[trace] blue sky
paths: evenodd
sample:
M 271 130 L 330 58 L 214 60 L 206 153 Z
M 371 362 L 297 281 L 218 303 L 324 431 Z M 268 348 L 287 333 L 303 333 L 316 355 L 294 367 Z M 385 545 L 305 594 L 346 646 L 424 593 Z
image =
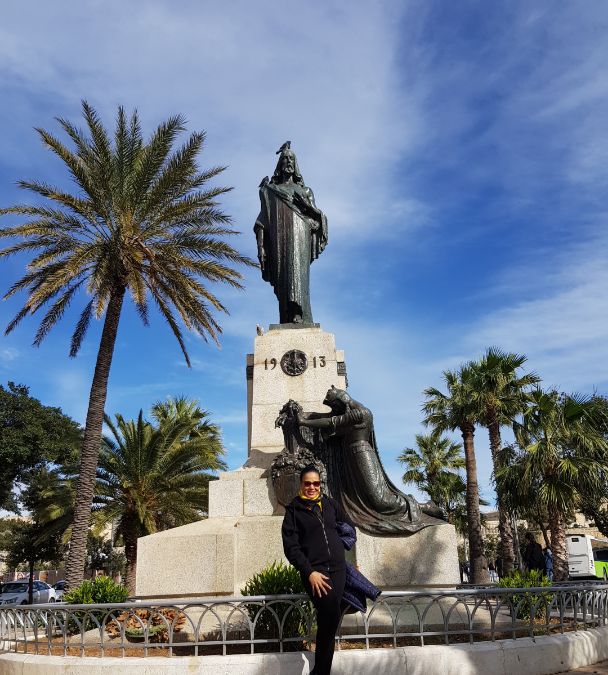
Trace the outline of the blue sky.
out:
M 329 220 L 330 244 L 312 269 L 313 313 L 346 352 L 351 394 L 373 409 L 383 461 L 395 480 L 401 473 L 395 457 L 421 430 L 422 389 L 441 385 L 441 372 L 479 355 L 490 345 L 525 354 L 546 384 L 583 392 L 608 390 L 607 214 L 608 152 L 607 4 L 533 2 L 307 2 L 196 2 L 88 0 L 81 2 L 25 0 L 4 4 L 0 29 L 0 203 L 7 206 L 24 198 L 14 185 L 19 178 L 32 178 L 68 185 L 62 166 L 41 145 L 32 127 L 57 130 L 54 115 L 78 121 L 81 98 L 88 99 L 111 127 L 117 106 L 137 107 L 148 131 L 170 114 L 184 113 L 191 129 L 209 134 L 202 165 L 229 164 L 219 183 L 235 186 L 223 205 L 243 234 L 237 246 L 254 256 L 252 226 L 258 211 L 257 183 L 273 170 L 279 144 L 291 139 L 306 181 Z M 129 305 L 123 315 L 110 382 L 107 411 L 132 415 L 171 394 L 196 396 L 222 426 L 231 469 L 246 459 L 245 354 L 252 350 L 255 327 L 277 321 L 278 308 L 270 287 L 252 270 L 244 293 L 217 289 L 227 306 L 221 350 L 189 335 L 193 368 L 188 370 L 169 331 L 157 315 L 146 330 Z M 35 395 L 83 422 L 99 332 L 95 325 L 77 359 L 67 358 L 70 333 L 83 297 L 39 350 L 30 346 L 36 324 L 28 321 L 0 343 L 0 379 L 27 383 Z M 478 465 L 485 496 L 492 500 L 487 439 L 482 429 L 477 434 Z M 24 258 L 1 262 L 0 279 L 4 290 L 24 270 Z M 21 298 L 0 304 L 0 320 L 4 326 L 18 309 Z

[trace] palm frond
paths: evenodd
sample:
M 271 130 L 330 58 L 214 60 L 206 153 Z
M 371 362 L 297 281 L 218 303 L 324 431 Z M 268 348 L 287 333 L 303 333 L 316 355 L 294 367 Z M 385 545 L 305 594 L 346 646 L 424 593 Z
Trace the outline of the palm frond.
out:
M 143 323 L 149 323 L 149 296 L 175 335 L 188 365 L 189 360 L 182 332 L 182 326 L 218 343 L 221 328 L 215 315 L 227 309 L 210 286 L 217 283 L 242 289 L 242 275 L 238 268 L 257 264 L 223 240 L 235 234 L 228 216 L 219 208 L 218 201 L 230 188 L 208 185 L 225 167 L 199 168 L 197 159 L 204 146 L 204 133 L 193 133 L 175 150 L 176 139 L 185 129 L 185 119 L 178 114 L 161 123 L 146 142 L 143 138 L 137 111 L 128 118 L 123 107 L 118 108 L 114 133 L 109 135 L 95 109 L 83 100 L 84 130 L 64 119 L 57 119 L 67 143 L 40 127 L 37 131 L 42 141 L 65 164 L 80 192 L 73 194 L 39 180 L 22 180 L 19 186 L 43 199 L 42 205 L 18 205 L 0 210 L 0 215 L 20 215 L 29 221 L 0 229 L 0 236 L 18 238 L 0 251 L 0 257 L 33 252 L 27 274 L 11 286 L 6 297 L 25 290 L 27 301 L 6 329 L 12 331 L 24 317 L 51 303 L 34 340 L 38 345 L 80 294 L 73 288 L 84 289 L 90 295 L 74 329 L 70 346 L 70 356 L 77 354 L 93 315 L 101 319 L 111 298 L 128 289 Z

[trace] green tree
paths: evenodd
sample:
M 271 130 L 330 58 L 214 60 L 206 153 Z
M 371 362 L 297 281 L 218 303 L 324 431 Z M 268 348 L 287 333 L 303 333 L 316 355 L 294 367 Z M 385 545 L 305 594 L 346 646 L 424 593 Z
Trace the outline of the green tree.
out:
M 458 372 L 444 371 L 443 378 L 447 388 L 447 394 L 435 388 L 425 389 L 426 402 L 422 405 L 425 416 L 425 424 L 432 426 L 439 433 L 458 429 L 462 434 L 465 458 L 466 478 L 466 500 L 472 579 L 475 584 L 489 583 L 488 565 L 484 553 L 480 508 L 480 503 L 474 443 L 475 425 L 477 421 L 477 411 L 472 402 L 473 394 L 474 373 L 470 366 L 463 366 Z
M 608 537 L 608 472 L 602 472 L 602 474 L 599 485 L 592 490 L 586 489 L 581 491 L 581 501 L 580 508 L 586 517 L 594 522 L 596 527 L 604 536 Z M 600 427 L 602 433 L 605 439 L 608 439 L 608 399 L 601 396 L 596 396 L 593 400 L 597 408 Z
M 103 571 L 106 575 L 111 576 L 118 574 L 124 575 L 126 566 L 126 559 L 124 554 L 116 549 L 113 543 L 110 539 L 99 536 L 89 532 L 87 543 L 87 561 L 86 568 L 94 577 L 96 572 Z
M 416 448 L 405 448 L 398 459 L 406 468 L 402 478 L 404 483 L 413 483 L 421 490 L 427 493 L 430 499 L 445 512 L 450 523 L 455 524 L 455 517 L 459 509 L 465 502 L 466 485 L 459 472 L 465 465 L 461 444 L 453 442 L 436 431 L 429 434 L 416 434 Z
M 456 531 L 462 536 L 468 538 L 469 527 L 468 520 L 466 494 L 466 483 L 460 474 L 447 474 L 440 479 L 439 491 L 442 495 L 445 510 L 448 517 L 448 522 L 455 526 Z M 486 521 L 486 517 L 484 513 L 480 511 L 480 523 L 485 527 Z M 488 506 L 490 502 L 480 497 L 479 502 L 480 506 Z
M 499 547 L 499 539 L 495 535 L 489 534 L 486 538 L 484 542 L 484 554 L 487 560 L 495 561 L 498 553 Z
M 26 563 L 28 567 L 28 601 L 31 605 L 33 601 L 33 585 L 34 573 L 36 564 L 52 563 L 57 564 L 63 559 L 64 548 L 58 535 L 49 535 L 42 524 L 35 522 L 21 521 L 13 529 L 10 543 L 6 553 L 5 562 L 10 569 L 14 569 L 22 563 Z
M 13 531 L 13 536 L 8 549 L 6 564 L 13 568 L 22 563 L 27 563 L 29 570 L 29 590 L 31 603 L 34 568 L 36 564 L 52 563 L 58 566 L 62 563 L 66 548 L 64 540 L 65 527 L 58 527 L 52 520 L 51 514 L 61 507 L 63 494 L 59 489 L 61 482 L 58 476 L 58 468 L 53 465 L 44 465 L 36 469 L 29 471 L 18 499 L 22 507 L 29 515 L 29 519 L 17 521 Z
M 9 517 L 0 518 L 0 563 L 6 566 L 8 552 L 14 537 L 14 532 L 23 524 L 24 520 L 23 518 Z
M 81 441 L 81 432 L 77 423 L 62 413 L 60 409 L 43 405 L 40 401 L 30 395 L 27 386 L 8 382 L 7 387 L 0 386 L 0 465 L 2 473 L 0 484 L 0 509 L 18 511 L 14 490 L 15 483 L 27 480 L 27 474 L 49 462 L 61 462 Z
M 218 427 L 210 423 L 208 413 L 179 399 L 163 404 L 157 404 L 154 409 L 155 424 L 145 421 L 141 412 L 137 420 L 126 420 L 118 414 L 114 421 L 105 417 L 113 438 L 106 438 L 99 459 L 96 494 L 94 502 L 94 515 L 97 523 L 115 522 L 117 534 L 124 540 L 126 560 L 126 583 L 132 593 L 135 589 L 138 538 L 161 530 L 186 524 L 200 519 L 208 513 L 208 482 L 213 479 L 211 472 L 224 469 L 223 450 Z
M 66 570 L 66 581 L 74 587 L 82 579 L 109 375 L 123 303 L 128 291 L 143 322 L 147 326 L 150 298 L 165 319 L 182 349 L 186 362 L 190 364 L 179 320 L 188 328 L 217 341 L 221 330 L 213 312 L 227 311 L 208 285 L 218 281 L 241 289 L 241 275 L 235 265 L 254 265 L 226 242 L 224 237 L 235 234 L 228 217 L 219 209 L 217 200 L 228 188 L 207 188 L 208 181 L 222 172 L 223 166 L 201 171 L 196 161 L 205 139 L 204 133 L 192 133 L 183 146 L 174 151 L 175 140 L 185 129 L 184 117 L 175 116 L 162 123 L 145 142 L 136 111 L 129 119 L 119 106 L 113 137 L 107 132 L 95 110 L 83 101 L 86 132 L 64 119 L 57 119 L 72 147 L 41 128 L 37 130 L 44 144 L 64 162 L 78 189 L 73 194 L 39 181 L 20 181 L 20 187 L 47 201 L 41 205 L 29 203 L 0 210 L 0 214 L 12 214 L 28 218 L 27 222 L 0 230 L 0 236 L 18 238 L 17 242 L 1 250 L 0 256 L 35 251 L 25 275 L 11 286 L 5 298 L 24 290 L 28 295 L 23 307 L 5 329 L 8 334 L 25 317 L 46 309 L 33 343 L 39 345 L 78 294 L 86 290 L 88 299 L 73 332 L 69 355 L 77 355 L 92 317 L 104 320 L 90 392 L 82 450 L 70 550 Z
M 515 428 L 518 447 L 510 462 L 502 467 L 497 474 L 503 491 L 514 504 L 520 499 L 525 507 L 534 501 L 547 512 L 554 560 L 554 580 L 561 581 L 568 579 L 568 562 L 566 544 L 566 527 L 568 516 L 580 505 L 582 494 L 591 494 L 599 490 L 608 466 L 608 448 L 603 433 L 604 420 L 602 411 L 590 397 L 560 394 L 554 390 L 544 391 L 538 387 L 530 395 L 531 403 Z
M 472 389 L 473 401 L 477 408 L 477 416 L 479 423 L 488 429 L 491 454 L 495 473 L 499 471 L 502 445 L 501 426 L 512 426 L 516 417 L 526 409 L 528 391 L 541 380 L 535 373 L 518 373 L 528 359 L 522 355 L 504 352 L 492 346 L 479 360 L 470 363 L 474 378 Z M 501 491 L 497 485 L 497 504 L 499 516 L 500 551 L 503 573 L 508 576 L 514 568 L 515 557 L 514 542 L 510 514 L 501 495 Z

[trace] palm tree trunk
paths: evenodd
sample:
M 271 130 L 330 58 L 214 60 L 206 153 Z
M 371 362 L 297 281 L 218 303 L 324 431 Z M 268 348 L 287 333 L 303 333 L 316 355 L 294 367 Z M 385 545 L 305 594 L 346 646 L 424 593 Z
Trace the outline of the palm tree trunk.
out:
M 542 519 L 542 516 L 539 511 L 539 515 L 534 519 L 537 525 L 541 531 L 544 539 L 545 547 L 551 548 L 551 543 L 548 535 L 548 531 Z
M 33 559 L 27 562 L 29 567 L 28 588 L 28 604 L 33 605 L 33 582 L 35 562 Z
M 470 564 L 473 584 L 485 584 L 490 582 L 489 577 L 487 561 L 484 555 L 484 551 L 479 504 L 479 494 L 475 453 L 474 446 L 474 424 L 466 424 L 461 427 L 465 456 L 467 480 L 466 493 L 468 532 L 470 555 Z
M 137 548 L 137 536 L 134 532 L 124 533 L 126 565 L 126 573 L 125 584 L 129 590 L 131 596 L 135 595 L 136 589 Z
M 107 387 L 119 322 L 125 291 L 125 287 L 119 286 L 112 291 L 107 308 L 90 394 L 80 464 L 80 471 L 77 485 L 72 532 L 66 568 L 66 580 L 68 587 L 73 588 L 83 580 L 86 555 L 86 543 L 90 522 L 92 501 L 94 494 L 96 471 L 101 442 L 104 409 L 107 395 Z
M 497 502 L 499 518 L 500 554 L 502 562 L 502 575 L 510 575 L 514 568 L 515 556 L 513 534 L 510 517 L 508 510 L 505 506 L 499 489 L 497 486 Z M 502 445 L 501 441 L 500 426 L 496 421 L 488 426 L 491 455 L 493 460 L 494 475 L 499 470 L 499 455 Z
M 551 534 L 551 540 L 553 556 L 554 570 L 554 581 L 567 581 L 569 574 L 569 569 L 566 542 L 566 533 L 565 520 L 563 514 L 555 509 L 549 511 L 549 526 Z

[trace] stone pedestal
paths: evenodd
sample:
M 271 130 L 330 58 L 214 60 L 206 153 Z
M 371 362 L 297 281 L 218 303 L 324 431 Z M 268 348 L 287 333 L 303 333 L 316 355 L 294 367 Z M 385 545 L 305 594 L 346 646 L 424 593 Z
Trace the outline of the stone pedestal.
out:
M 276 560 L 285 560 L 282 547 L 281 528 L 284 510 L 275 500 L 270 480 L 263 469 L 245 469 L 221 474 L 220 479 L 210 484 L 209 518 L 138 539 L 138 561 L 136 593 L 143 596 L 178 595 L 237 595 L 251 576 Z M 377 537 L 358 532 L 358 540 L 348 559 L 381 588 L 404 588 L 409 586 L 448 585 L 459 583 L 456 534 L 453 526 L 449 524 L 426 528 L 411 537 Z
M 328 411 L 322 402 L 328 389 L 333 385 L 338 388 L 347 389 L 346 370 L 343 351 L 336 349 L 334 335 L 324 331 L 319 327 L 288 329 L 276 326 L 263 335 L 255 338 L 254 353 L 247 356 L 248 419 L 249 442 L 247 466 L 268 468 L 274 456 L 284 448 L 282 430 L 275 427 L 275 420 L 282 406 L 290 399 L 297 401 L 307 411 Z M 300 360 L 294 363 L 291 357 L 295 352 L 303 356 L 297 356 Z
M 138 539 L 138 563 L 136 587 L 137 595 L 149 596 L 168 595 L 237 595 L 250 577 L 275 560 L 283 560 L 281 532 L 283 509 L 275 501 L 270 479 L 263 476 L 266 471 L 254 468 L 222 473 L 219 479 L 210 483 L 209 518 L 183 526 Z
M 290 399 L 297 401 L 307 411 L 327 411 L 322 402 L 331 385 L 344 390 L 347 385 L 343 351 L 336 349 L 334 336 L 318 327 L 290 328 L 275 326 L 264 335 L 256 337 L 254 353 L 247 356 L 248 423 L 249 433 L 248 461 L 243 469 L 224 473 L 210 484 L 209 518 L 139 539 L 136 593 L 143 596 L 237 595 L 250 577 L 275 560 L 284 560 L 281 535 L 283 509 L 276 501 L 268 470 L 274 456 L 283 449 L 283 434 L 273 425 L 281 407 Z M 358 540 L 348 559 L 381 588 L 455 584 L 459 582 L 456 535 L 453 526 L 447 524 L 428 528 L 411 537 L 375 537 L 358 532 Z
M 417 534 L 405 537 L 386 537 L 372 536 L 358 531 L 358 537 L 355 546 L 355 561 L 361 572 L 382 589 L 404 589 L 412 586 L 451 585 L 460 583 L 459 564 L 457 554 L 457 537 L 454 525 L 447 524 L 428 527 L 421 530 Z

